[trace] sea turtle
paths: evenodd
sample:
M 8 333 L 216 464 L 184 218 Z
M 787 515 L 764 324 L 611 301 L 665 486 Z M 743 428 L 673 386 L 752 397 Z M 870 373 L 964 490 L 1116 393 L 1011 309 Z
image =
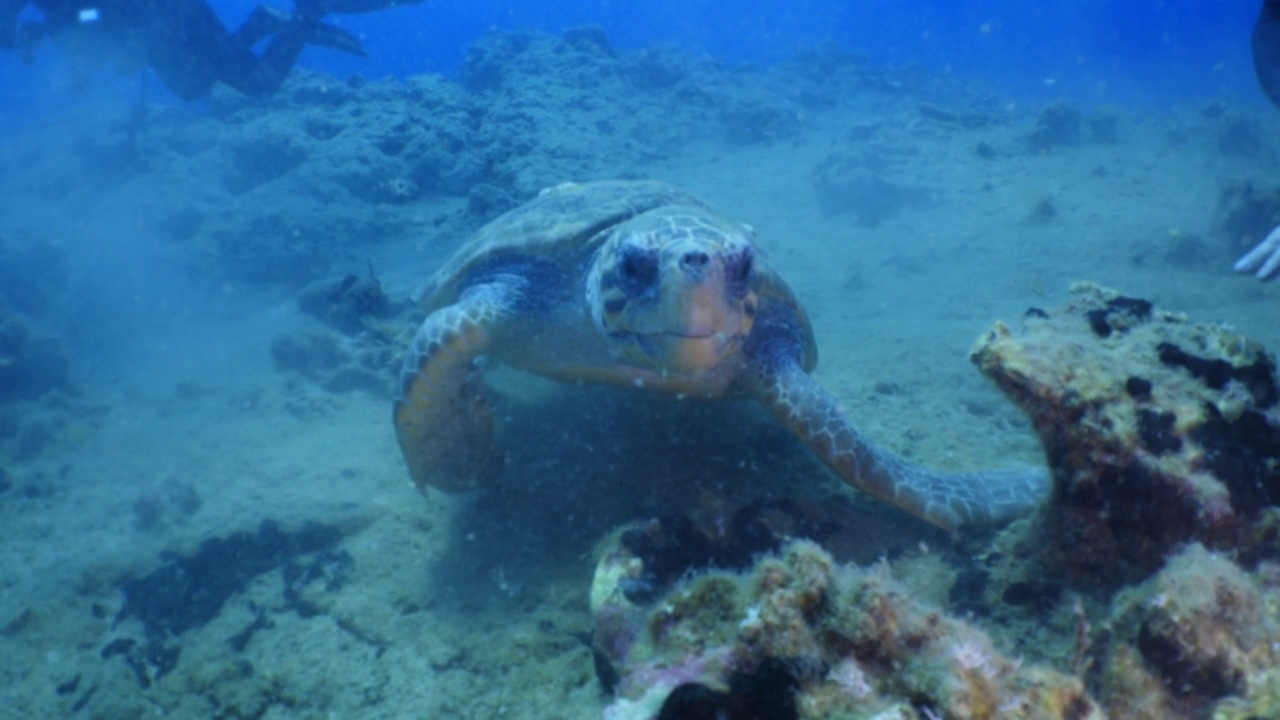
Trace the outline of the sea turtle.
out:
M 684 191 L 658 181 L 605 181 L 555 186 L 486 225 L 425 284 L 418 297 L 427 314 L 406 357 L 393 415 L 399 442 L 415 484 L 457 493 L 492 481 L 503 466 L 476 357 L 486 355 L 522 370 L 561 381 L 605 383 L 694 397 L 748 396 L 760 402 L 848 483 L 953 533 L 962 524 L 997 522 L 1014 517 L 1039 503 L 1047 489 L 1046 474 L 1038 469 L 949 475 L 918 467 L 871 443 L 844 416 L 836 400 L 808 375 L 818 355 L 808 317 L 789 286 L 776 274 L 752 240 L 753 231 Z

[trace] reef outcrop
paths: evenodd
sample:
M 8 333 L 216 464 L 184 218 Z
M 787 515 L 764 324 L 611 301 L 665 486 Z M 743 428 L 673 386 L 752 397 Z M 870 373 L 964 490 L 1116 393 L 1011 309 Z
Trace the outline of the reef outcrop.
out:
M 999 323 L 978 341 L 971 358 L 1028 414 L 1044 447 L 1053 476 L 1053 495 L 1032 524 L 1040 559 L 1078 585 L 1113 587 L 1146 579 L 1180 547 L 1191 542 L 1234 553 L 1247 565 L 1277 554 L 1280 519 L 1280 399 L 1273 357 L 1259 344 L 1223 326 L 1193 323 L 1181 314 L 1158 310 L 1149 302 L 1089 284 L 1077 284 L 1070 301 L 1056 311 L 1029 310 L 1019 330 Z
M 911 565 L 842 566 L 817 544 L 788 532 L 759 535 L 768 541 L 733 554 L 713 535 L 688 531 L 688 523 L 655 521 L 620 531 L 603 544 L 592 588 L 593 644 L 599 678 L 614 695 L 606 720 L 716 718 L 1071 718 L 1267 718 L 1280 716 L 1280 402 L 1273 358 L 1261 345 L 1222 326 L 1199 324 L 1137 298 L 1082 282 L 1061 309 L 1030 309 L 1018 331 L 1000 323 L 980 339 L 972 355 L 976 364 L 1028 413 L 1042 441 L 1053 476 L 1052 492 L 1037 515 L 986 538 L 967 537 L 945 561 L 955 572 L 948 612 L 894 577 Z
M 713 570 L 679 581 L 654 601 L 633 603 L 637 583 L 644 586 L 649 561 L 632 552 L 621 533 L 607 542 L 593 582 L 594 646 L 601 677 L 618 695 L 605 712 L 607 720 L 702 718 L 1061 718 L 1075 720 L 1104 717 L 1079 679 L 1044 666 L 1027 664 L 999 653 L 983 631 L 918 600 L 881 565 L 869 570 L 839 565 L 821 547 L 807 540 L 791 541 L 775 553 L 761 556 L 745 571 Z
M 390 381 L 398 364 L 399 332 L 403 329 L 391 321 L 397 313 L 407 309 L 389 301 L 376 277 L 371 273 L 365 278 L 349 274 L 341 278 L 318 281 L 307 286 L 298 295 L 298 307 L 318 322 L 305 329 L 276 335 L 271 342 L 270 351 L 278 369 L 307 379 L 327 391 L 337 393 L 361 390 L 377 395 L 389 395 Z

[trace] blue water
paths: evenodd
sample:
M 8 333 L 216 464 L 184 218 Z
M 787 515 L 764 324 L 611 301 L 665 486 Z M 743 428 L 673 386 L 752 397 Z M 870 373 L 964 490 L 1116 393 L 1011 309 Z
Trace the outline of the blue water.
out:
M 921 0 L 433 0 L 330 20 L 362 40 L 368 59 L 311 47 L 297 67 L 342 78 L 459 77 L 472 47 L 488 33 L 601 26 L 616 49 L 679 48 L 676 88 L 645 88 L 669 55 L 606 57 L 555 40 L 499 60 L 531 69 L 497 90 L 423 81 L 410 93 L 329 82 L 299 83 L 275 102 L 179 101 L 147 70 L 78 69 L 57 45 L 41 45 L 31 66 L 0 50 L 0 221 L 0 372 L 15 362 L 5 343 L 41 350 L 21 367 L 69 366 L 8 384 L 46 382 L 34 399 L 10 402 L 0 375 L 0 717 L 390 717 L 598 718 L 604 704 L 580 638 L 593 628 L 585 604 L 594 548 L 612 527 L 666 511 L 729 515 L 735 504 L 795 491 L 805 504 L 850 492 L 763 410 L 537 383 L 496 368 L 490 376 L 508 468 L 496 491 L 453 500 L 414 492 L 390 425 L 392 384 L 417 319 L 407 298 L 481 222 L 554 182 L 645 174 L 683 185 L 753 227 L 811 315 L 823 359 L 816 375 L 876 441 L 950 470 L 1042 463 L 1044 455 L 1024 417 L 969 365 L 966 348 L 998 318 L 1013 322 L 1030 306 L 1053 310 L 1074 280 L 1093 280 L 1280 347 L 1277 289 L 1231 272 L 1231 262 L 1276 221 L 1264 212 L 1244 230 L 1213 229 L 1222 186 L 1246 179 L 1265 201 L 1274 190 L 1280 116 L 1257 88 L 1248 45 L 1258 0 Z M 951 609 L 968 615 L 995 581 L 1059 592 L 1067 580 L 1035 577 L 1003 540 L 980 552 L 980 537 L 957 552 L 906 518 L 838 501 L 830 512 L 853 531 L 839 545 L 861 562 L 927 546 L 983 558 L 982 588 L 912 570 L 925 598 L 950 594 Z M 1028 640 L 1028 665 L 1078 651 L 1079 603 L 1072 588 L 1051 616 L 1039 604 L 971 619 Z M 210 541 L 224 550 L 198 563 L 223 583 L 197 629 L 181 592 L 175 602 L 146 579 L 161 561 Z M 329 327 L 323 297 L 368 274 L 384 281 L 392 311 L 353 336 Z M 736 68 L 786 64 L 800 50 L 825 41 L 866 56 L 869 68 L 810 83 L 816 62 L 791 73 L 711 72 L 688 55 Z M 275 523 L 340 525 L 350 542 L 303 567 L 280 555 Z M 149 687 L 134 677 L 160 639 L 183 651 L 181 664 Z M 251 13 L 254 0 L 212 0 L 230 29 Z M 185 106 L 144 116 L 125 109 L 145 86 L 148 102 Z M 1082 132 L 1046 132 L 1063 110 L 1078 110 Z M 148 592 L 157 596 L 154 628 L 139 627 Z M 563 275 L 532 261 L 538 289 Z M 876 661 L 876 672 L 939 665 Z M 1097 619 L 1134 616 L 1120 605 L 1093 611 Z M 27 325 L 57 342 L 26 343 Z M 187 569 L 160 574 L 185 589 Z M 595 63 L 590 77 L 562 60 Z
M 356 58 L 321 49 L 308 49 L 299 64 L 343 76 L 405 77 L 428 72 L 452 75 L 459 70 L 472 43 L 490 29 L 534 29 L 555 33 L 584 23 L 604 26 L 616 47 L 629 48 L 664 42 L 733 63 L 769 64 L 786 60 L 796 47 L 827 39 L 888 64 L 913 64 L 981 80 L 1005 96 L 1031 100 L 1059 97 L 1106 102 L 1170 104 L 1193 98 L 1228 96 L 1257 100 L 1246 44 L 1256 4 L 1231 0 L 1038 2 L 1007 0 L 904 2 L 881 0 L 850 2 L 735 2 L 729 0 L 481 2 L 436 0 L 424 4 L 357 16 L 335 16 L 330 20 L 363 38 L 370 58 Z M 44 46 L 32 67 L 24 67 L 11 52 L 0 56 L 0 119 L 32 118 L 82 99 L 86 91 L 68 87 L 64 62 L 56 48 Z M 137 77 L 97 73 L 88 94 L 137 94 Z M 253 8 L 251 0 L 223 0 L 212 5 L 232 28 Z

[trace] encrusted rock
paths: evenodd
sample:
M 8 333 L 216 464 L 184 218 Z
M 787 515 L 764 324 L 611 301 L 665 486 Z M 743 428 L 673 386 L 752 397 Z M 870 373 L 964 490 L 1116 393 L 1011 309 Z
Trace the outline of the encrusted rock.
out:
M 1103 716 L 1078 679 L 1045 667 L 1027 665 L 1000 654 L 982 631 L 918 600 L 882 566 L 870 571 L 836 564 L 826 552 L 810 541 L 792 541 L 775 554 L 762 556 L 743 573 L 715 570 L 677 582 L 666 594 L 644 605 L 630 601 L 626 588 L 645 573 L 644 562 L 615 537 L 605 549 L 593 582 L 594 644 L 602 672 L 612 680 L 618 696 L 604 714 L 608 720 L 662 717 L 746 717 L 735 710 L 751 707 L 758 717 L 830 718 L 834 717 L 1061 718 L 1080 720 Z
M 1279 678 L 1275 648 L 1280 639 L 1280 597 L 1223 556 L 1195 542 L 1172 558 L 1160 572 L 1138 587 L 1121 595 L 1114 606 L 1109 641 L 1100 666 L 1102 700 L 1113 717 L 1138 718 L 1204 717 L 1273 717 L 1280 708 L 1280 698 L 1270 686 Z M 1216 711 L 1210 711 L 1216 701 L 1221 701 Z
M 1275 553 L 1276 504 L 1280 503 L 1280 419 L 1274 361 L 1262 346 L 1221 326 L 1191 323 L 1182 315 L 1158 310 L 1149 302 L 1089 284 L 1077 284 L 1071 300 L 1055 312 L 1031 309 L 1018 331 L 999 323 L 973 349 L 972 360 L 1028 413 L 1044 446 L 1054 479 L 1053 495 L 1037 522 L 1042 557 L 1077 583 L 1113 584 L 1141 580 L 1159 568 L 1170 553 L 1187 542 L 1198 541 L 1211 548 L 1232 549 L 1247 557 Z

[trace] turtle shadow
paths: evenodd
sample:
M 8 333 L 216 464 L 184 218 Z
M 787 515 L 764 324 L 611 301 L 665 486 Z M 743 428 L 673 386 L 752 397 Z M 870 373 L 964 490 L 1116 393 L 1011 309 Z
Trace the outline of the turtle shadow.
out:
M 506 453 L 506 469 L 495 484 L 457 505 L 446 543 L 430 571 L 434 585 L 452 588 L 460 599 L 492 596 L 495 589 L 514 597 L 562 580 L 579 583 L 584 592 L 595 564 L 592 549 L 612 531 L 627 524 L 659 518 L 686 517 L 713 531 L 727 522 L 737 510 L 752 504 L 784 502 L 822 516 L 832 530 L 821 542 L 840 560 L 864 563 L 943 539 L 940 532 L 900 510 L 849 489 L 802 444 L 757 404 L 748 400 L 702 401 L 609 387 L 563 385 L 536 378 L 521 378 L 537 390 L 527 395 L 494 393 L 498 438 Z

